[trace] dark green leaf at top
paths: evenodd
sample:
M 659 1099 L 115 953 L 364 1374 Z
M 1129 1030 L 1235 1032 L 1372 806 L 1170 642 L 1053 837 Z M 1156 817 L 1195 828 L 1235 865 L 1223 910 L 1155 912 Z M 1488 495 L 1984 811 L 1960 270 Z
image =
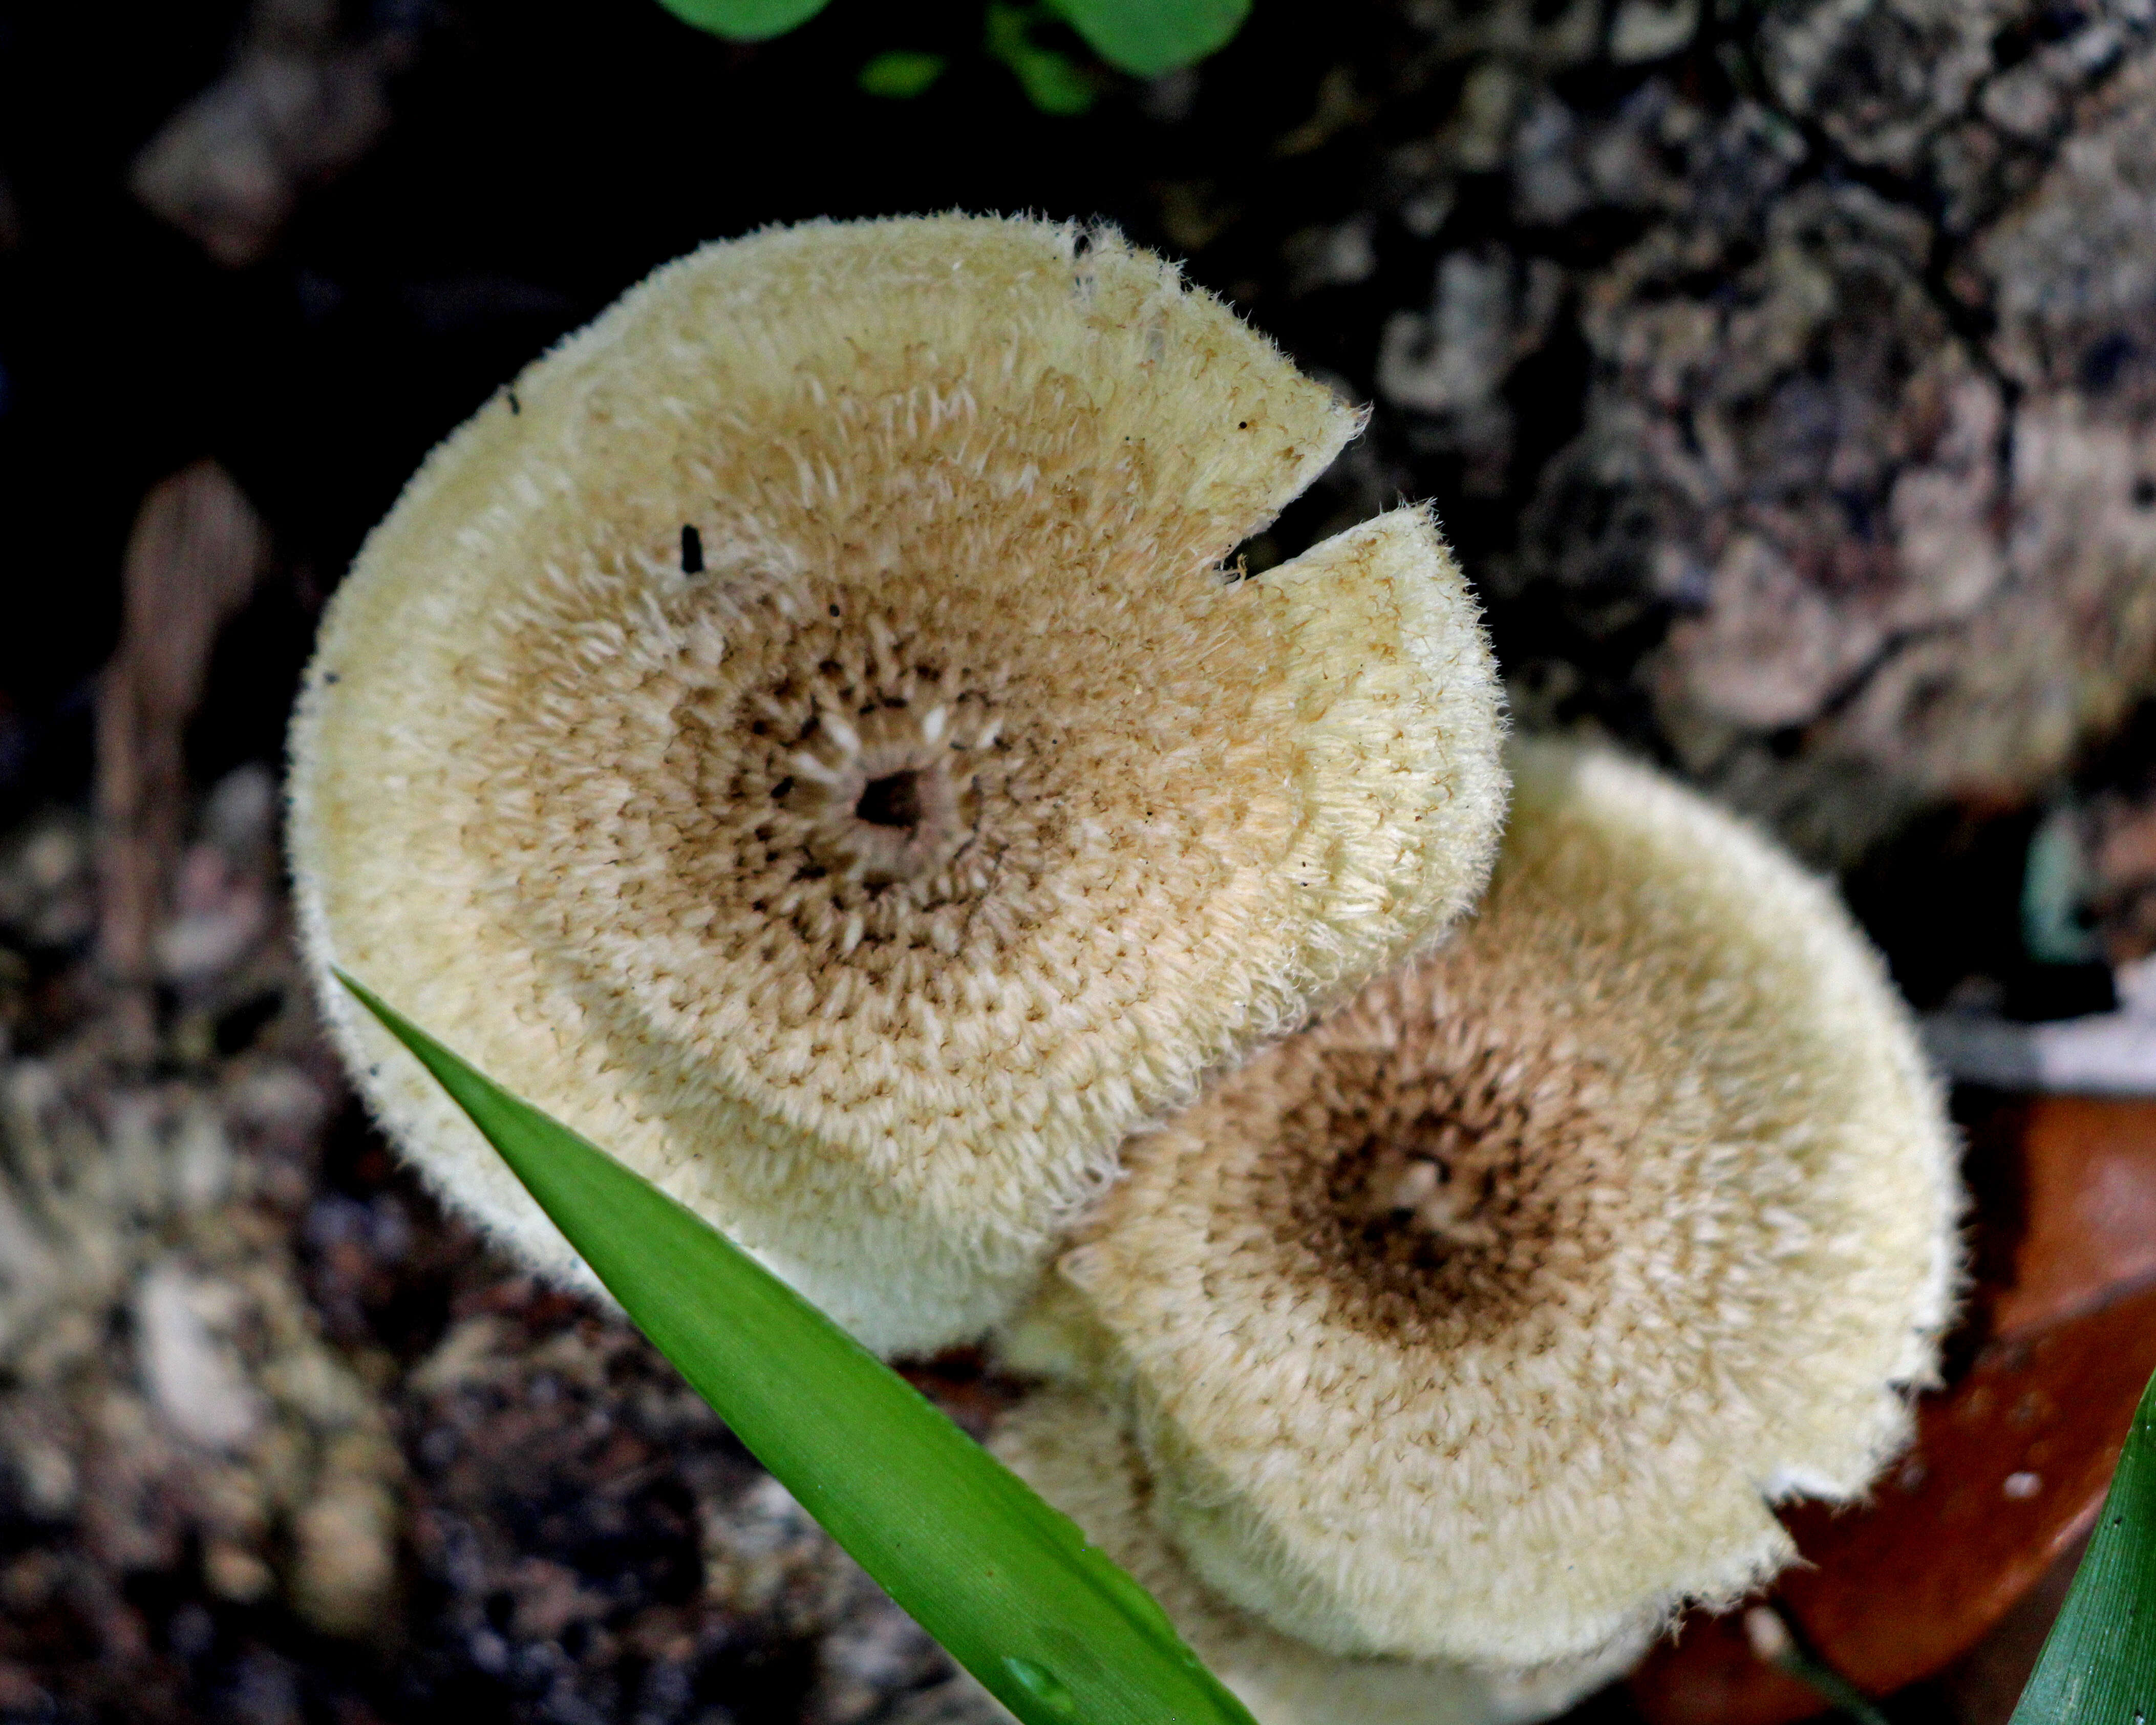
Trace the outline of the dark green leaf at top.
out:
M 1050 0 L 1052 6 L 1101 59 L 1119 69 L 1142 77 L 1154 77 L 1192 64 L 1221 48 L 1234 37 L 1247 17 L 1251 0 Z
M 667 10 L 690 24 L 729 39 L 748 41 L 762 40 L 784 34 L 822 12 L 829 0 L 660 0 Z

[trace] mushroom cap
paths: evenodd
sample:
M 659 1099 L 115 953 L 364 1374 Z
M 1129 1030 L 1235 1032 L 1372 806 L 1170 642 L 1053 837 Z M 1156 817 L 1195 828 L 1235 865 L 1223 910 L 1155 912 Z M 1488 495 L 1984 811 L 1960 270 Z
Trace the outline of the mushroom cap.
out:
M 1386 513 L 1255 579 L 1234 579 L 1225 559 L 1329 462 L 1360 421 L 1220 304 L 1109 231 L 947 216 L 771 229 L 674 262 L 531 368 L 434 453 L 370 540 L 332 603 L 292 727 L 290 848 L 305 944 L 333 1031 L 377 1115 L 445 1194 L 548 1271 L 578 1277 L 574 1255 L 447 1098 L 330 981 L 341 964 L 493 1076 L 603 1145 L 712 1220 L 880 1350 L 928 1349 L 979 1332 L 1022 1294 L 1063 1224 L 1111 1175 L 1119 1139 L 1222 1064 L 1430 937 L 1480 890 L 1502 816 L 1501 696 L 1474 604 L 1427 511 Z
M 1646 1647 L 1645 1635 L 1629 1637 L 1588 1657 L 1522 1669 L 1341 1656 L 1279 1633 L 1229 1603 L 1198 1579 L 1153 1525 L 1147 1512 L 1152 1489 L 1137 1448 L 1110 1412 L 1090 1398 L 1062 1389 L 1038 1390 L 999 1420 L 989 1440 L 989 1449 L 1151 1593 L 1192 1651 L 1248 1707 L 1258 1725 L 1500 1725 L 1548 1718 L 1630 1666 Z
M 1572 1656 L 1659 1624 L 1682 1602 L 1738 1596 L 1793 1555 L 1768 1504 L 1796 1495 L 1854 1497 L 1907 1434 L 1907 1386 L 1931 1381 L 1958 1276 L 1955 1151 L 1938 1090 L 1882 967 L 1831 893 L 1743 824 L 1663 777 L 1609 755 L 1543 742 L 1514 750 L 1514 811 L 1485 906 L 1440 950 L 1371 984 L 1340 1013 L 1265 1053 L 1173 1121 L 1126 1147 L 1131 1170 L 1061 1266 L 1069 1284 L 1016 1351 L 1125 1395 L 1156 1484 L 1155 1519 L 1209 1584 L 1281 1629 L 1337 1651 L 1523 1663 Z

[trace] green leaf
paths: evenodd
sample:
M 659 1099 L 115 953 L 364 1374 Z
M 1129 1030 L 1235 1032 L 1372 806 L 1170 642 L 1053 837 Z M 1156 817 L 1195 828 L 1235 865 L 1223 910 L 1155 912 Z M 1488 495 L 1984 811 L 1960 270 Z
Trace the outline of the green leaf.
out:
M 1052 50 L 1036 49 L 1009 62 L 1031 104 L 1042 113 L 1069 118 L 1088 112 L 1096 100 L 1096 90 L 1082 69 L 1065 57 Z
M 2010 1725 L 2143 1725 L 2156 1712 L 2156 1379 L 2153 1379 L 2136 1411 L 2094 1535 Z
M 502 1090 L 339 971 L 340 980 L 437 1078 L 506 1160 L 635 1322 L 766 1466 L 887 1592 L 1026 1725 L 1254 1725 L 1248 1713 L 1184 1646 L 1152 1599 L 1061 1516 L 821 1312 L 686 1209 L 567 1128 Z
M 940 77 L 948 64 L 945 56 L 933 53 L 908 50 L 891 50 L 876 55 L 863 65 L 857 77 L 858 88 L 868 95 L 887 99 L 911 100 L 926 92 Z
M 1032 105 L 1041 112 L 1067 117 L 1082 114 L 1091 109 L 1096 94 L 1092 80 L 1064 54 L 1034 44 L 1029 33 L 1037 12 L 997 2 L 989 5 L 985 14 L 985 51 L 1014 73 Z
M 824 9 L 829 0 L 659 0 L 676 18 L 707 32 L 733 40 L 754 41 L 780 36 L 800 26 Z
M 1251 0 L 1049 0 L 1053 8 L 1103 60 L 1117 69 L 1140 77 L 1155 77 L 1196 62 L 1225 45 L 1237 33 L 1248 15 Z

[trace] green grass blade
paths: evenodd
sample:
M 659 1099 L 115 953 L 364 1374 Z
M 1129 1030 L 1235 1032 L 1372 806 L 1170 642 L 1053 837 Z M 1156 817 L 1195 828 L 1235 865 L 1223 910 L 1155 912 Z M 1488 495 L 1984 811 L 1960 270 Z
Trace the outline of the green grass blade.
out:
M 752 41 L 767 39 L 790 32 L 823 10 L 829 0 L 660 0 L 660 3 L 680 19 L 705 31 L 733 40 Z
M 1050 0 L 1053 10 L 1065 19 L 1101 59 L 1119 69 L 1142 77 L 1155 77 L 1198 61 L 1222 47 L 1235 35 L 1249 13 L 1250 0 Z
M 686 1209 L 572 1132 L 496 1086 L 340 972 L 341 981 L 444 1084 L 642 1329 L 771 1471 L 886 1591 L 1026 1725 L 1250 1725 L 1250 1715 L 1183 1645 L 1153 1599 L 1062 1517 L 822 1313 Z
M 2152 1379 L 2135 1414 L 2094 1535 L 2010 1725 L 2143 1725 L 2156 1712 L 2156 1379 Z
M 1831 1668 L 1799 1655 L 1785 1656 L 1773 1662 L 1779 1667 L 1810 1686 L 1830 1703 L 1836 1712 L 1861 1725 L 1890 1725 L 1884 1714 L 1861 1692 Z

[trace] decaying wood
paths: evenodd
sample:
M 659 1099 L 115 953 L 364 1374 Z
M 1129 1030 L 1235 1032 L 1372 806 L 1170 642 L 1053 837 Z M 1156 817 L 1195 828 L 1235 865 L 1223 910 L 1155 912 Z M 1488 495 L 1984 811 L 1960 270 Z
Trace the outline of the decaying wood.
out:
M 258 0 L 238 54 L 227 73 L 177 110 L 139 153 L 130 174 L 131 188 L 146 206 L 197 240 L 214 261 L 234 269 L 256 262 L 269 252 L 305 188 L 357 162 L 382 135 L 390 117 L 383 85 L 397 55 L 391 37 L 356 46 L 338 39 L 336 7 L 319 0 Z
M 192 465 L 154 485 L 141 506 L 125 556 L 121 639 L 98 689 L 96 809 L 100 825 L 100 958 L 108 976 L 124 987 L 144 988 L 151 978 L 151 944 L 180 842 L 186 793 L 183 735 L 203 695 L 218 632 L 250 595 L 267 559 L 267 530 L 234 480 L 214 461 Z
M 1377 402 L 1371 435 L 1323 480 L 1344 519 L 1404 496 L 1436 495 L 1489 605 L 1523 724 L 1604 726 L 1766 819 L 1819 861 L 1845 865 L 1917 810 L 1966 798 L 2023 799 L 2084 759 L 2156 685 L 2156 12 L 2141 0 L 1774 0 L 1768 4 L 1415 0 L 1389 53 L 1327 74 L 1316 109 L 1246 170 L 1163 190 L 1159 227 L 1205 275 L 1247 278 L 1258 320 L 1332 355 L 1352 392 Z M 1296 203 L 1280 194 L 1280 158 L 1322 146 L 1332 168 Z M 1252 260 L 1268 223 L 1290 229 L 1273 247 L 1285 293 Z M 1372 326 L 1346 340 L 1339 316 Z

